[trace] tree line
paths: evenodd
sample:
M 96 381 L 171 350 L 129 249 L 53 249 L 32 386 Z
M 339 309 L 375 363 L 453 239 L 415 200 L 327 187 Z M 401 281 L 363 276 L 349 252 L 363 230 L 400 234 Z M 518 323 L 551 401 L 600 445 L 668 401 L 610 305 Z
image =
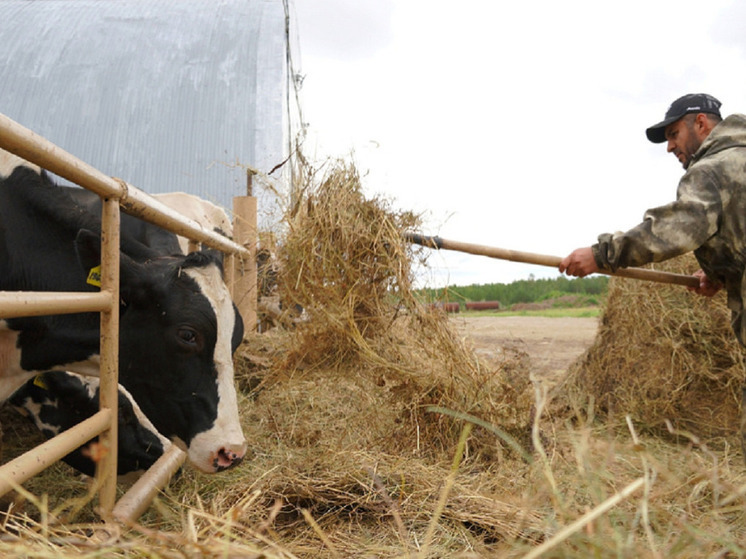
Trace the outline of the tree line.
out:
M 552 279 L 535 279 L 532 274 L 527 280 L 518 280 L 508 284 L 474 284 L 466 286 L 458 286 L 454 285 L 438 289 L 428 288 L 418 291 L 424 300 L 448 302 L 499 301 L 504 308 L 517 303 L 528 303 L 537 302 L 569 295 L 584 295 L 594 298 L 602 297 L 606 292 L 609 280 L 608 276 L 594 276 L 583 278 L 569 278 L 562 276 Z

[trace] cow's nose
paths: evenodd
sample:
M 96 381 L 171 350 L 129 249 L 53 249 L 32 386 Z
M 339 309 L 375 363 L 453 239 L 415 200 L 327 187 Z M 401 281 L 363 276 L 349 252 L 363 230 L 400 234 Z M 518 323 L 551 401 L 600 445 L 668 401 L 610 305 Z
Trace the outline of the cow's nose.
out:
M 215 455 L 213 463 L 216 472 L 220 472 L 238 465 L 243 459 L 246 451 L 244 445 L 233 447 L 223 447 L 219 449 Z

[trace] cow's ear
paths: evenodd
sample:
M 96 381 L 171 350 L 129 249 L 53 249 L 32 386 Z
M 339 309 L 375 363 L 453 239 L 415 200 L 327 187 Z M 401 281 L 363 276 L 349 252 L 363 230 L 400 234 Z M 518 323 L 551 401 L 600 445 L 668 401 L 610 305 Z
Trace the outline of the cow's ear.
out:
M 95 267 L 100 266 L 101 260 L 101 246 L 100 235 L 87 229 L 82 229 L 77 232 L 75 243 L 75 247 L 79 262 L 83 270 L 87 272 Z
M 208 249 L 204 251 L 219 265 L 222 270 L 224 267 L 224 256 L 223 252 L 218 250 L 212 249 Z
M 76 250 L 80 264 L 83 270 L 88 273 L 95 268 L 100 267 L 101 261 L 101 242 L 98 234 L 86 229 L 81 229 L 76 236 L 75 244 Z M 139 280 L 142 275 L 141 271 L 143 266 L 123 253 L 120 253 L 120 291 L 124 292 L 127 286 L 132 287 L 141 283 Z

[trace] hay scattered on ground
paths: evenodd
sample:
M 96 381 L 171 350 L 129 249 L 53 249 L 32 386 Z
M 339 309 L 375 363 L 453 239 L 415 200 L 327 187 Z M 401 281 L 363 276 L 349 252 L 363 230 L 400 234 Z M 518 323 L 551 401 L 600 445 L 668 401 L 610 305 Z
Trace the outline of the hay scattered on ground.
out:
M 575 407 L 584 407 L 589 398 L 593 398 L 598 409 L 621 418 L 626 414 L 659 433 L 668 431 L 664 421 L 669 420 L 675 429 L 687 431 L 706 439 L 735 436 L 739 426 L 741 391 L 745 376 L 743 353 L 730 327 L 730 312 L 723 292 L 712 299 L 696 295 L 679 286 L 612 278 L 606 305 L 596 340 L 583 359 L 574 366 L 564 386 L 564 401 L 571 401 Z M 692 254 L 657 265 L 656 269 L 677 273 L 692 273 L 699 268 Z
M 385 201 L 365 199 L 354 167 L 334 164 L 322 178 L 308 177 L 287 222 L 287 236 L 278 235 L 280 292 L 286 305 L 302 304 L 310 319 L 248 338 L 236 355 L 239 404 L 251 453 L 239 467 L 211 477 L 186 467 L 136 525 L 100 531 L 92 505 L 76 502 L 70 495 L 86 498 L 85 483 L 57 465 L 27 485 L 30 493 L 9 518 L 0 520 L 0 555 L 39 557 L 259 557 L 271 559 L 349 557 L 493 557 L 518 558 L 550 546 L 544 555 L 558 558 L 746 556 L 743 506 L 746 483 L 741 456 L 725 442 L 717 451 L 682 435 L 689 445 L 677 445 L 639 430 L 645 420 L 636 418 L 627 425 L 597 421 L 597 407 L 576 371 L 567 387 L 577 387 L 574 403 L 586 412 L 567 422 L 566 415 L 546 416 L 547 397 L 529 385 L 530 361 L 507 352 L 504 361 L 481 363 L 449 326 L 446 315 L 423 307 L 412 293 L 411 261 L 426 256 L 401 242 L 401 229 L 418 225 L 415 216 L 393 212 Z M 592 350 L 630 363 L 647 355 L 638 348 L 662 346 L 683 365 L 696 369 L 681 352 L 712 329 L 680 316 L 669 336 L 627 330 L 627 341 L 640 337 L 627 355 L 607 330 L 627 306 L 612 295 L 602 331 L 607 340 Z M 711 361 L 721 363 L 716 379 L 729 377 L 728 351 L 710 351 Z M 647 304 L 660 314 L 662 293 L 656 290 Z M 9 425 L 8 432 L 22 447 L 25 435 Z M 644 288 L 641 282 L 626 282 L 613 288 Z

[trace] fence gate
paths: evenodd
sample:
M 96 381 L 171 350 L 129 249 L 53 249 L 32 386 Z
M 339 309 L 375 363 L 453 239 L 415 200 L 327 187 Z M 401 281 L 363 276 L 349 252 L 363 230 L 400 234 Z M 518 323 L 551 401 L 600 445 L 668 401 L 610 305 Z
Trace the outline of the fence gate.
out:
M 46 468 L 79 446 L 97 436 L 108 451 L 97 465 L 96 483 L 99 493 L 99 509 L 103 520 L 134 520 L 147 508 L 152 499 L 184 462 L 186 454 L 174 445 L 116 503 L 118 400 L 119 291 L 120 210 L 231 255 L 234 266 L 232 285 L 241 289 L 232 293 L 243 317 L 255 316 L 256 294 L 255 246 L 256 242 L 256 203 L 234 200 L 235 206 L 253 208 L 254 215 L 235 215 L 239 236 L 236 243 L 214 232 L 209 231 L 138 189 L 120 180 L 109 177 L 4 115 L 0 114 L 0 148 L 14 154 L 55 174 L 94 192 L 102 198 L 102 246 L 101 289 L 95 293 L 47 292 L 0 292 L 0 318 L 86 312 L 99 312 L 101 317 L 100 384 L 100 410 L 93 416 L 0 467 L 0 495 L 4 494 Z M 247 331 L 252 330 L 253 321 L 248 323 Z

